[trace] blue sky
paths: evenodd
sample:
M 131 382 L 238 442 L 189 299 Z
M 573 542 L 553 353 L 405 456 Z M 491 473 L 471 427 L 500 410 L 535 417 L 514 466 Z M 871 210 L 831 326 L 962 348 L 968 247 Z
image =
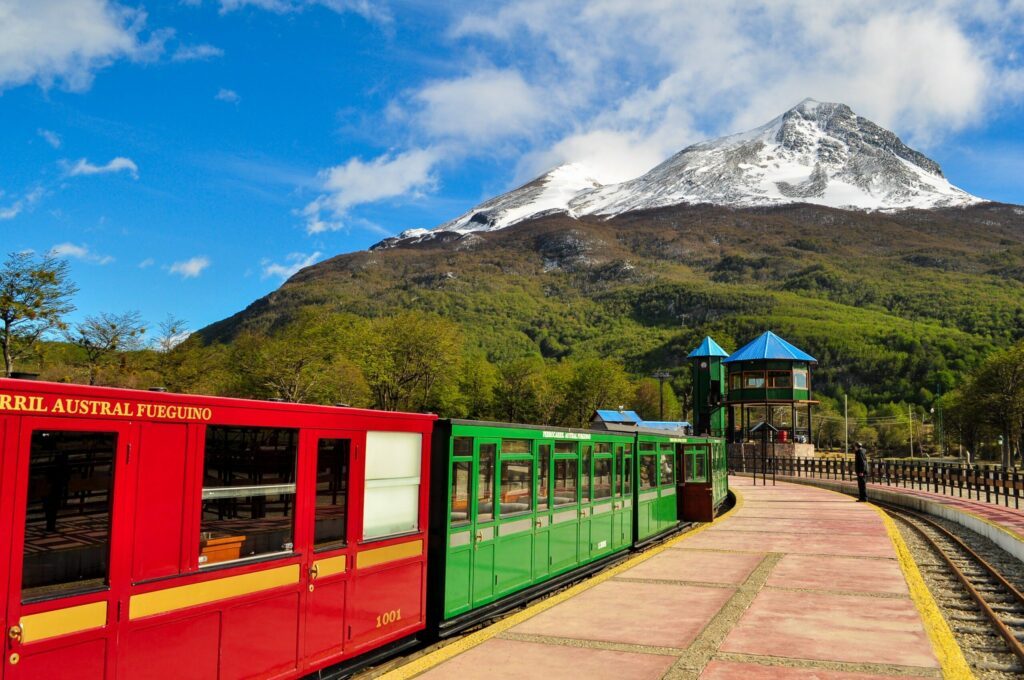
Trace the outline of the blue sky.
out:
M 817 2 L 812 0 L 685 2 L 675 0 L 566 2 L 523 1 L 455 3 L 354 0 L 200 0 L 139 3 L 98 0 L 0 0 L 0 229 L 7 252 L 29 249 L 68 257 L 79 288 L 76 317 L 101 311 L 139 310 L 152 325 L 170 312 L 195 329 L 233 313 L 275 288 L 298 266 L 359 249 L 406 228 L 431 227 L 564 161 L 583 162 L 604 182 L 634 177 L 689 143 L 762 124 L 807 96 L 846 103 L 938 161 L 954 184 L 984 198 L 1024 204 L 1024 1 Z

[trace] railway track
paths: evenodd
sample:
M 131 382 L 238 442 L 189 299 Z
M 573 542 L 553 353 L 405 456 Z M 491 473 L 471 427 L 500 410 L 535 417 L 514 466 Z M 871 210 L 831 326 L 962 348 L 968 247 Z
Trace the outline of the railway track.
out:
M 1024 595 L 993 564 L 961 538 L 930 517 L 899 507 L 878 503 L 893 517 L 912 529 L 920 538 L 933 560 L 918 559 L 918 563 L 938 604 L 961 646 L 967 661 L 977 676 L 983 678 L 1022 677 L 1024 672 Z

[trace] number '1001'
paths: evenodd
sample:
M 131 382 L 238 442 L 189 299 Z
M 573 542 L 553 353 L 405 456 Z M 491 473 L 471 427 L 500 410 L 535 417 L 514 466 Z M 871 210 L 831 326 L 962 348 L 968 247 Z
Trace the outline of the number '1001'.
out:
M 380 614 L 376 616 L 376 628 L 380 628 L 400 620 L 401 618 L 401 609 L 393 610 Z

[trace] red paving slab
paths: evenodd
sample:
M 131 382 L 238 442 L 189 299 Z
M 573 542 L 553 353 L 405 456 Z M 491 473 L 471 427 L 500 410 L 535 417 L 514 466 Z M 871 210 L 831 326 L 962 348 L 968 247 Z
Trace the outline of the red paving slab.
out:
M 731 550 L 762 553 L 769 552 L 834 555 L 888 558 L 895 556 L 891 542 L 882 527 L 877 535 L 819 534 L 778 534 L 762 531 L 732 531 L 723 526 L 721 530 L 709 530 L 687 541 L 686 548 Z
M 791 554 L 784 556 L 772 571 L 766 583 L 767 586 L 822 590 L 909 595 L 907 585 L 897 561 L 885 559 L 868 559 L 834 556 L 812 556 Z
M 857 596 L 763 590 L 755 598 L 750 607 L 722 644 L 720 651 L 772 656 L 856 663 L 870 663 L 937 668 L 938 664 L 916 609 L 910 599 L 873 598 Z
M 773 518 L 767 523 L 763 517 L 749 517 L 745 515 L 733 519 L 724 530 L 763 531 L 791 533 L 823 533 L 832 535 L 837 533 L 871 535 L 877 534 L 880 527 L 885 528 L 880 517 L 848 519 L 850 518 L 836 519 L 808 518 L 809 519 Z
M 844 672 L 805 668 L 792 668 L 736 662 L 711 661 L 700 676 L 701 680 L 876 680 L 891 680 L 894 676 Z M 908 680 L 920 679 L 928 676 L 899 676 Z
M 740 585 L 764 558 L 761 554 L 718 553 L 702 551 L 668 550 L 625 572 L 620 576 L 631 578 L 694 581 Z
M 683 648 L 687 647 L 734 593 L 734 589 L 685 585 L 619 582 L 613 580 L 603 583 L 512 628 L 511 632 L 618 643 Z
M 661 678 L 675 661 L 676 657 L 553 645 L 498 639 L 492 639 L 419 676 L 419 678 L 473 680 L 524 680 L 532 678 L 555 677 L 586 678 L 590 680 L 621 680 L 628 677 L 643 680 Z

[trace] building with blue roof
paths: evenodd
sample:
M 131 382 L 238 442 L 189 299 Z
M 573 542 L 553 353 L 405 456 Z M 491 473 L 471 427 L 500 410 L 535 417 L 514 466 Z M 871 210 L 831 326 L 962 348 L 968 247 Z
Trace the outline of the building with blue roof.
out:
M 741 442 L 751 439 L 751 429 L 762 423 L 767 423 L 778 430 L 779 441 L 811 442 L 812 432 L 812 407 L 819 402 L 813 399 L 811 373 L 817 359 L 768 330 L 721 361 L 728 377 L 725 404 L 728 416 L 728 430 L 733 441 Z
M 633 432 L 639 429 L 657 430 L 673 432 L 681 434 L 692 434 L 691 424 L 686 421 L 645 421 L 636 411 L 628 410 L 605 410 L 601 409 L 595 411 L 591 419 L 591 428 L 622 432 Z
M 726 436 L 726 423 L 724 403 L 726 383 L 726 371 L 723 361 L 730 355 L 715 340 L 708 336 L 687 356 L 691 363 L 692 377 L 694 430 L 697 434 L 721 437 Z

